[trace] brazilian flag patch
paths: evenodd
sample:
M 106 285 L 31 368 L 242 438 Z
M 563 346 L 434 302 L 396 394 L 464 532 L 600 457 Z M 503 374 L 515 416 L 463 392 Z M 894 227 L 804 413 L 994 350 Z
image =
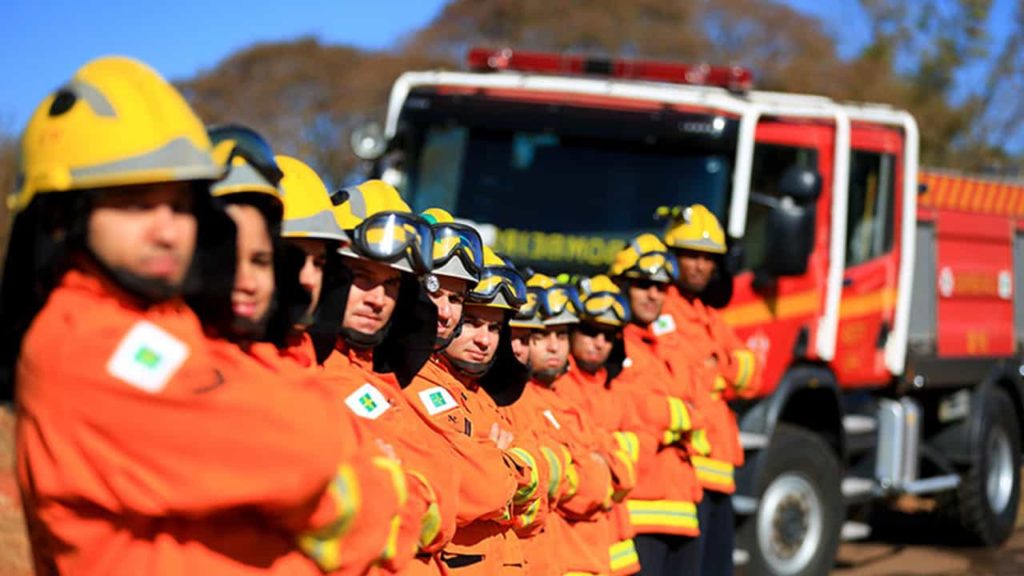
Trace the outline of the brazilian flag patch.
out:
M 390 404 L 382 393 L 370 383 L 365 383 L 347 397 L 345 401 L 350 410 L 358 416 L 369 419 L 376 419 L 390 408 Z

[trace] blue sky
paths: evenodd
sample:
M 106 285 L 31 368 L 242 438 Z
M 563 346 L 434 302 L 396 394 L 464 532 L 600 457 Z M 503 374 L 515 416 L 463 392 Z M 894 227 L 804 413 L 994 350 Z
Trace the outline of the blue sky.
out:
M 345 43 L 369 49 L 386 49 L 433 19 L 440 12 L 445 0 L 294 0 L 290 3 L 228 0 L 179 0 L 172 2 L 151 2 L 143 0 L 109 0 L 102 2 L 79 0 L 0 0 L 0 66 L 4 79 L 0 84 L 0 132 L 15 133 L 21 130 L 37 103 L 51 90 L 70 76 L 79 65 L 102 54 L 120 53 L 142 58 L 171 79 L 185 78 L 212 67 L 228 55 L 255 42 L 285 40 L 312 34 L 326 42 Z M 802 11 L 819 17 L 838 40 L 839 53 L 849 57 L 863 45 L 865 22 L 855 0 L 782 0 Z M 997 38 L 1006 37 L 1013 0 L 996 0 L 991 32 Z M 961 81 L 969 86 L 972 79 L 970 72 Z

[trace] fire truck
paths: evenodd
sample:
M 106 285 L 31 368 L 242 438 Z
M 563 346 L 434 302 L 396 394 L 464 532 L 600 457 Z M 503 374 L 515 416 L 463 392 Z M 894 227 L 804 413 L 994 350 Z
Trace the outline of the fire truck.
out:
M 737 473 L 738 559 L 751 574 L 826 574 L 842 539 L 867 535 L 862 511 L 914 494 L 933 503 L 937 520 L 952 522 L 964 538 L 987 547 L 1003 544 L 1013 529 L 1020 498 L 1024 296 L 1014 288 L 1024 280 L 1024 184 L 920 168 L 918 126 L 912 114 L 883 104 L 847 103 L 824 97 L 754 90 L 748 69 L 491 49 L 472 49 L 467 70 L 407 72 L 394 82 L 384 127 L 365 126 L 353 135 L 353 147 L 374 173 L 394 183 L 417 210 L 440 205 L 475 224 L 493 248 L 534 269 L 549 272 L 605 270 L 624 240 L 641 232 L 662 230 L 652 216 L 658 206 L 700 203 L 715 212 L 727 230 L 729 250 L 720 267 L 714 301 L 765 367 L 760 397 L 736 404 L 747 462 Z

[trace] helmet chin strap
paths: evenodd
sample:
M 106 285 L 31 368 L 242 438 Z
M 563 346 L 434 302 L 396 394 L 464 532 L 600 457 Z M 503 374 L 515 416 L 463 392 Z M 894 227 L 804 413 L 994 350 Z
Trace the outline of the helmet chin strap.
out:
M 550 385 L 568 370 L 568 361 L 566 364 L 559 368 L 536 370 L 532 372 L 533 379 L 537 380 L 546 385 Z
M 98 267 L 101 272 L 106 275 L 123 290 L 147 305 L 157 304 L 174 298 L 182 294 L 183 283 L 173 284 L 161 279 L 143 277 L 121 268 L 107 265 L 86 243 L 84 252 L 90 263 Z
M 387 336 L 390 326 L 390 321 L 385 327 L 373 333 L 369 334 L 360 331 L 345 327 L 341 328 L 339 332 L 346 343 L 350 346 L 357 348 L 373 348 L 381 344 Z
M 446 338 L 439 337 L 435 338 L 434 349 L 435 352 L 440 352 L 446 349 L 451 342 L 461 334 L 463 326 L 461 318 L 450 336 Z
M 447 352 L 443 351 L 441 353 L 448 361 L 457 372 L 464 376 L 472 378 L 479 378 L 488 372 L 493 365 L 497 355 L 495 354 L 489 362 L 483 363 L 468 362 L 452 358 Z
M 596 374 L 600 369 L 604 367 L 605 362 L 598 362 L 584 361 L 576 358 L 576 364 L 580 369 L 589 374 Z

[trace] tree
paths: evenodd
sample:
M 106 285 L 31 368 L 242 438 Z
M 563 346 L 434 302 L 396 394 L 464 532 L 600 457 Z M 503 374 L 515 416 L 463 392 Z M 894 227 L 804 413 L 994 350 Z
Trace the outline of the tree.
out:
M 355 159 L 349 151 L 348 140 L 351 129 L 369 118 L 382 118 L 392 83 L 404 70 L 433 66 L 432 61 L 407 55 L 365 52 L 351 47 L 323 44 L 311 37 L 290 42 L 259 44 L 232 55 L 214 68 L 180 84 L 182 90 L 200 116 L 208 123 L 235 122 L 252 127 L 268 138 L 276 151 L 298 157 L 317 169 L 330 183 L 338 183 L 355 166 Z

